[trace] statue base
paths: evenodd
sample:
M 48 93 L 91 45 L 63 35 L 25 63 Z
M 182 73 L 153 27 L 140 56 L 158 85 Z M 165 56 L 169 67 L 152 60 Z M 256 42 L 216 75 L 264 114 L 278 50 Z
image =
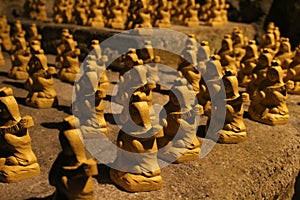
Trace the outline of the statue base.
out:
M 58 75 L 58 77 L 61 81 L 69 83 L 74 83 L 78 74 L 76 72 L 75 74 L 73 73 L 60 71 Z
M 2 167 L 0 167 L 0 181 L 7 183 L 16 182 L 17 182 L 37 176 L 40 174 L 40 168 L 38 163 L 36 163 L 26 166 L 11 166 L 5 165 Z
M 185 25 L 185 26 L 190 27 L 199 27 L 200 25 L 200 23 L 199 22 L 191 21 L 190 22 L 186 22 Z
M 266 124 L 274 126 L 276 125 L 280 125 L 287 124 L 289 120 L 289 116 L 288 114 L 282 115 L 278 114 L 268 113 L 264 116 L 262 116 L 254 111 L 250 106 L 248 112 L 251 118 L 256 121 Z
M 30 98 L 32 99 L 27 98 L 26 101 L 26 105 L 31 106 L 29 107 L 44 109 L 51 108 L 57 105 L 58 103 L 58 102 L 57 98 L 50 98 L 52 99 L 45 98 L 41 98 L 35 97 L 37 98 Z
M 27 80 L 29 77 L 28 73 L 24 71 L 18 71 L 13 70 L 9 72 L 8 75 L 10 78 L 20 80 Z
M 104 28 L 104 26 L 105 26 L 103 22 L 100 22 L 94 21 L 92 22 L 91 22 L 90 26 L 96 28 Z
M 113 182 L 120 187 L 125 190 L 129 192 L 141 192 L 157 190 L 161 188 L 162 186 L 162 176 L 158 175 L 151 177 L 135 174 L 130 174 L 132 173 L 118 171 L 114 169 L 110 169 L 110 177 Z
M 159 151 L 158 156 L 159 158 L 168 162 L 177 164 L 190 161 L 199 159 L 199 155 L 201 151 L 199 139 L 196 136 L 192 143 L 187 148 L 183 146 L 179 146 L 178 144 L 182 142 L 176 141 L 178 142 L 172 141 L 167 144 L 167 146 L 161 148 L 165 148 L 164 149 Z M 174 144 L 176 143 L 177 145 Z
M 247 139 L 247 135 L 245 131 L 239 132 L 237 134 L 237 132 L 223 130 L 219 131 L 219 133 L 220 135 L 218 141 L 219 143 L 228 144 L 233 144 L 243 142 Z
M 209 22 L 206 24 L 212 27 L 219 27 L 224 25 L 226 23 L 219 21 L 211 21 L 213 22 Z
M 195 160 L 199 159 L 199 156 L 201 151 L 200 147 L 194 149 L 188 150 L 179 158 L 175 161 L 173 163 L 177 164 L 181 163 Z

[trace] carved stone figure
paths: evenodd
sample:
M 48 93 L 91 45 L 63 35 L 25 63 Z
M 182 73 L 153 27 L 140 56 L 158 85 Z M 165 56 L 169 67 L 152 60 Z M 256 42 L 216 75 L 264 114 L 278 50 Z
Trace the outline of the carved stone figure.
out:
M 124 121 L 123 127 L 127 127 L 125 132 L 122 128 L 118 135 L 117 144 L 119 148 L 117 152 L 117 156 L 115 162 L 116 167 L 121 171 L 112 168 L 110 171 L 110 177 L 113 182 L 125 190 L 131 192 L 136 192 L 156 190 L 161 188 L 162 184 L 162 178 L 160 174 L 160 169 L 157 160 L 157 149 L 156 135 L 159 131 L 155 127 L 151 127 L 151 123 L 148 104 L 146 101 L 130 102 L 128 115 L 123 117 L 128 119 Z
M 91 3 L 91 11 L 89 15 L 89 18 L 87 24 L 90 26 L 99 28 L 104 27 L 105 23 L 104 22 L 103 9 L 104 11 L 104 3 L 99 0 L 93 0 Z
M 23 16 L 25 17 L 29 17 L 27 18 L 33 19 L 35 18 L 37 14 L 36 11 L 36 1 L 34 0 L 26 0 L 23 6 L 23 11 L 24 9 Z
M 12 78 L 22 80 L 27 80 L 29 75 L 28 76 L 28 72 L 29 68 L 28 63 L 31 57 L 30 49 L 27 46 L 25 38 L 23 34 L 20 34 L 16 36 L 13 41 L 14 43 L 14 49 L 11 53 L 11 57 L 12 67 L 8 74 L 9 77 Z
M 63 60 L 62 54 L 67 48 L 67 46 L 66 37 L 71 34 L 70 33 L 69 30 L 65 28 L 65 29 L 62 30 L 61 35 L 61 39 L 56 49 L 57 54 L 56 57 L 55 66 L 57 69 L 61 69 Z
M 72 0 L 55 0 L 53 8 L 53 21 L 56 23 L 67 23 L 71 22 L 72 17 L 72 13 L 74 1 Z
M 31 140 L 28 129 L 34 125 L 32 117 L 28 116 L 21 117 L 20 114 L 18 104 L 13 95 L 12 89 L 4 87 L 0 89 L 0 157 L 0 181 L 5 182 L 16 182 L 31 178 L 40 174 L 40 168 L 35 155 L 32 150 L 31 145 Z
M 293 60 L 289 66 L 287 70 L 287 74 L 285 78 L 284 79 L 285 82 L 289 81 L 293 83 L 291 87 L 292 88 L 288 88 L 288 93 L 293 94 L 295 94 L 300 95 L 300 51 L 299 46 L 297 49 L 296 47 L 295 55 L 293 59 Z
M 109 83 L 106 71 L 105 63 L 107 62 L 107 56 L 103 55 L 101 49 L 100 44 L 98 40 L 93 40 L 91 43 L 92 54 L 90 59 L 92 59 L 86 64 L 90 65 L 88 67 L 96 68 L 95 69 L 97 74 L 98 80 L 98 84 L 96 90 L 95 101 L 95 105 L 96 113 L 100 128 L 103 133 L 107 134 L 107 127 L 106 122 L 104 116 L 104 99 L 106 96 L 106 91 L 109 87 Z
M 119 6 L 113 6 L 110 10 L 110 12 L 108 16 L 105 17 L 107 17 L 107 21 L 106 26 L 110 28 L 117 29 L 125 29 L 125 23 L 124 19 L 122 15 L 123 9 Z
M 46 5 L 46 1 L 44 0 L 26 0 L 23 7 L 24 9 L 24 16 L 34 20 L 46 21 L 47 20 Z
M 154 27 L 165 28 L 170 28 L 171 26 L 171 16 L 170 11 L 168 7 L 162 7 L 160 8 L 159 8 L 155 17 L 154 23 Z
M 143 60 L 143 64 L 147 70 L 147 84 L 149 88 L 151 90 L 156 88 L 158 83 L 159 83 L 160 79 L 158 75 L 158 67 L 157 63 L 161 62 L 160 61 L 160 57 L 159 56 L 155 56 L 151 41 L 147 40 L 146 40 L 143 48 L 141 49 L 137 52 L 139 59 Z
M 276 49 L 276 42 L 275 38 L 274 31 L 269 31 L 263 35 L 262 38 L 260 47 L 262 50 L 267 49 L 268 49 L 268 50 L 274 57 L 277 52 Z
M 88 159 L 85 152 L 85 148 L 82 140 L 82 136 L 80 130 L 74 128 L 74 116 L 70 116 L 64 119 L 64 129 L 59 135 L 59 139 L 62 149 L 52 166 L 49 175 L 49 180 L 50 184 L 56 187 L 56 190 L 52 197 L 53 200 L 69 199 L 75 199 L 82 200 L 87 199 L 91 200 L 94 199 L 94 188 L 92 178 L 92 176 L 98 175 L 97 164 L 92 158 Z
M 239 86 L 243 87 L 247 87 L 250 82 L 251 82 L 253 73 L 252 73 L 254 68 L 256 67 L 258 56 L 258 49 L 255 40 L 250 40 L 248 45 L 246 46 L 245 51 L 246 51 L 245 55 L 242 59 L 240 65 L 240 69 L 238 73 L 238 76 Z
M 31 41 L 36 40 L 37 40 L 41 41 L 42 39 L 41 33 L 40 35 L 38 32 L 38 31 L 37 27 L 35 23 L 32 23 L 29 28 L 28 35 L 27 33 L 28 42 L 31 43 Z
M 200 44 L 201 46 L 205 51 L 208 57 L 209 56 L 211 55 L 211 50 L 209 44 L 209 42 L 204 40 L 203 42 L 202 40 Z
M 231 36 L 232 35 L 225 35 L 222 41 L 222 46 L 220 50 L 219 49 L 218 54 L 220 57 L 220 61 L 223 67 L 224 71 L 230 71 L 234 74 L 237 75 L 237 69 L 236 62 L 234 54 L 233 46 L 233 42 Z
M 200 22 L 198 16 L 198 10 L 200 6 L 199 4 L 195 4 L 194 6 L 190 6 L 186 8 L 186 15 L 185 13 L 183 20 L 184 22 L 184 26 L 185 25 L 189 27 L 198 27 Z
M 246 52 L 245 47 L 245 42 L 247 41 L 244 41 L 245 38 L 243 34 L 242 30 L 235 30 L 232 35 L 233 45 L 233 53 L 236 61 L 236 65 L 239 70 L 240 68 L 240 63 L 242 59 L 245 55 Z
M 159 158 L 174 163 L 180 163 L 188 161 L 195 160 L 199 158 L 200 148 L 200 142 L 196 136 L 197 128 L 197 122 L 198 124 L 197 116 L 199 116 L 199 108 L 191 103 L 195 99 L 195 95 L 192 88 L 188 87 L 186 79 L 179 77 L 175 82 L 170 92 L 169 97 L 169 101 L 164 107 L 166 112 L 166 116 L 162 113 L 160 114 L 160 118 L 165 118 L 163 133 L 164 133 L 163 137 L 158 138 L 158 145 L 160 149 L 159 154 Z
M 33 18 L 33 19 L 41 21 L 47 21 L 48 19 L 46 9 L 46 0 L 37 0 L 36 5 L 36 12 L 37 14 L 35 18 Z
M 12 48 L 12 44 L 10 34 L 10 26 L 7 22 L 7 20 L 6 16 L 1 16 L 0 19 L 0 37 L 2 40 L 2 44 L 3 50 L 8 51 L 10 51 Z
M 11 36 L 12 40 L 19 34 L 27 35 L 26 34 L 25 29 L 24 31 L 20 20 L 16 20 L 13 27 L 12 28 L 12 32 Z
M 254 92 L 260 83 L 262 81 L 266 78 L 268 69 L 271 65 L 271 64 L 273 57 L 269 50 L 267 49 L 265 49 L 260 55 L 257 62 L 256 66 L 253 70 L 252 73 L 252 77 L 247 87 L 247 92 L 250 94 L 251 100 L 254 93 Z
M 70 83 L 74 82 L 79 72 L 79 60 L 78 55 L 80 55 L 80 50 L 81 49 L 77 48 L 78 42 L 73 39 L 73 35 L 69 34 L 68 36 L 67 34 L 63 40 L 64 46 L 60 56 L 61 60 L 61 68 L 59 72 L 58 73 L 58 78 L 63 81 Z
M 133 28 L 152 28 L 151 14 L 152 14 L 150 10 L 145 8 L 142 8 L 138 10 L 136 14 L 136 19 L 134 21 Z
M 278 61 L 273 61 L 272 66 L 268 68 L 266 78 L 262 81 L 259 84 L 253 95 L 253 100 L 252 100 L 248 111 L 251 118 L 256 121 L 270 125 L 275 125 L 286 124 L 289 119 L 289 112 L 286 104 L 287 96 L 287 87 L 283 81 L 283 72 L 280 66 Z
M 225 87 L 226 99 L 225 98 L 226 104 L 226 112 L 225 121 L 223 129 L 218 132 L 220 135 L 218 142 L 223 143 L 238 143 L 246 140 L 246 128 L 243 120 L 243 116 L 244 112 L 243 103 L 250 101 L 248 93 L 239 94 L 238 87 L 238 81 L 235 75 L 232 75 L 229 71 L 229 73 L 224 75 L 222 79 Z
M 29 77 L 25 84 L 25 88 L 28 89 L 29 93 L 26 99 L 26 105 L 37 108 L 50 108 L 57 104 L 57 95 L 54 89 L 54 81 L 52 76 L 55 72 L 55 69 L 47 66 L 47 58 L 44 53 L 45 52 L 41 49 L 37 40 L 36 42 L 32 42 L 32 46 L 31 46 L 33 54 L 28 64 L 29 68 L 28 73 L 29 73 Z
M 210 9 L 210 16 L 209 14 L 207 24 L 214 27 L 221 26 L 225 24 L 226 22 L 226 20 L 224 16 L 224 10 L 222 8 L 222 2 L 220 5 L 220 0 L 212 0 L 211 6 Z
M 209 19 L 210 14 L 211 16 L 211 9 L 210 9 L 212 5 L 212 0 L 206 0 L 204 4 L 202 4 L 200 8 L 201 10 L 199 18 L 202 22 L 203 21 L 207 22 Z
M 198 92 L 197 97 L 198 103 L 202 106 L 203 106 L 204 111 L 205 111 L 212 98 L 220 91 L 220 83 L 222 76 L 222 72 L 223 70 L 220 61 L 220 57 L 217 55 L 212 55 L 209 61 L 208 61 L 203 65 L 198 66 L 199 70 L 201 73 L 205 78 L 205 80 L 203 79 L 202 78 L 199 84 L 199 94 Z M 206 114 L 206 112 L 203 113 Z
M 76 0 L 74 6 L 75 4 L 73 14 L 72 23 L 80 25 L 86 25 L 88 21 L 88 13 L 89 7 L 88 2 L 87 2 L 84 0 Z
M 286 71 L 286 70 L 289 66 L 292 61 L 293 54 L 291 50 L 291 45 L 289 41 L 289 38 L 281 38 L 280 43 L 279 51 L 277 53 L 274 59 L 279 60 L 281 63 L 282 68 Z

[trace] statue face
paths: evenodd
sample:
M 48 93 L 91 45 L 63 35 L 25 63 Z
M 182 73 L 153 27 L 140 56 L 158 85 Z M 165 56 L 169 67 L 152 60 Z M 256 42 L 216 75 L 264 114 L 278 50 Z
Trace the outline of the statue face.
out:
M 270 81 L 275 82 L 279 80 L 279 78 L 278 73 L 274 70 L 270 70 L 268 74 L 268 78 Z

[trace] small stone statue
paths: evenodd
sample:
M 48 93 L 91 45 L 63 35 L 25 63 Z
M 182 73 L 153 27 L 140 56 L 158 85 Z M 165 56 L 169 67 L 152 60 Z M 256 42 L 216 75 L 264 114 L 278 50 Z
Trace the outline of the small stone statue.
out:
M 192 7 L 192 5 L 186 8 L 186 14 L 184 15 L 183 22 L 184 20 L 184 25 L 188 26 L 189 27 L 198 27 L 200 22 L 198 16 L 198 11 L 200 7 L 199 3 L 194 5 Z
M 21 117 L 20 114 L 18 104 L 13 95 L 13 92 L 11 88 L 4 87 L 0 89 L 0 181 L 5 182 L 16 182 L 31 178 L 40 174 L 40 168 L 35 155 L 32 150 L 31 145 L 31 141 L 28 129 L 34 125 L 32 117 L 28 116 Z
M 29 75 L 28 74 L 29 67 L 28 64 L 31 57 L 30 49 L 27 46 L 25 38 L 23 34 L 19 34 L 14 38 L 13 43 L 14 49 L 11 53 L 11 57 L 12 67 L 9 73 L 8 74 L 9 77 L 12 78 L 20 80 L 27 80 Z
M 11 36 L 12 40 L 17 36 L 17 35 L 22 34 L 25 36 L 26 34 L 25 29 L 24 31 L 20 20 L 16 20 L 13 27 L 12 28 L 12 38 Z
M 266 78 L 268 69 L 271 65 L 271 63 L 273 59 L 273 57 L 269 50 L 270 49 L 265 49 L 260 55 L 257 62 L 256 66 L 252 71 L 252 77 L 247 87 L 247 93 L 249 93 L 251 98 L 251 100 L 254 93 L 254 92 L 260 83 Z
M 199 18 L 202 22 L 203 21 L 207 22 L 209 19 L 210 14 L 211 16 L 211 12 L 212 0 L 206 0 L 204 4 L 201 5 L 200 10 L 200 14 Z
M 274 31 L 269 31 L 263 35 L 262 38 L 260 48 L 261 50 L 268 49 L 268 50 L 274 57 L 277 52 L 276 49 L 276 43 L 275 38 Z
M 224 10 L 222 9 L 222 5 L 224 4 L 220 4 L 220 0 L 212 0 L 209 14 L 207 24 L 214 27 L 221 26 L 225 24 L 226 22 L 224 15 Z M 227 16 L 226 17 L 227 19 Z
M 200 46 L 201 44 L 201 46 L 205 51 L 208 57 L 209 56 L 211 55 L 211 51 L 210 46 L 208 41 L 205 40 L 201 41 Z
M 223 82 L 225 87 L 226 97 L 225 102 L 226 100 L 226 114 L 225 121 L 223 129 L 218 132 L 220 135 L 218 142 L 223 143 L 237 143 L 242 142 L 246 140 L 246 128 L 243 120 L 243 116 L 244 112 L 243 103 L 250 101 L 248 93 L 239 94 L 238 89 L 238 81 L 235 75 L 234 75 L 229 72 L 224 72 L 227 73 L 223 77 Z
M 25 88 L 28 89 L 29 93 L 26 99 L 26 105 L 37 108 L 50 108 L 57 104 L 57 95 L 54 89 L 54 81 L 52 76 L 55 72 L 55 68 L 47 66 L 47 58 L 44 53 L 43 49 L 40 49 L 40 45 L 38 41 L 33 41 L 31 45 L 31 50 L 33 54 L 28 64 L 29 68 L 28 73 L 29 73 L 29 77 L 25 84 Z
M 110 28 L 117 29 L 125 29 L 125 22 L 122 14 L 123 10 L 122 7 L 118 6 L 115 6 L 111 7 L 109 15 L 107 17 L 107 21 L 106 26 Z
M 160 132 L 158 128 L 151 126 L 150 113 L 148 103 L 144 101 L 139 101 L 130 103 L 129 108 L 129 115 L 124 116 L 127 120 L 124 121 L 123 127 L 127 127 L 125 132 L 122 128 L 118 135 L 117 144 L 119 148 L 117 152 L 117 156 L 115 162 L 114 162 L 117 169 L 121 169 L 120 171 L 112 168 L 110 171 L 110 177 L 113 182 L 125 190 L 131 192 L 135 192 L 150 191 L 160 189 L 162 185 L 162 178 L 160 174 L 161 172 L 157 160 L 157 149 L 156 135 Z
M 6 16 L 1 16 L 0 19 L 0 37 L 2 40 L 2 44 L 3 50 L 7 51 L 7 52 L 11 50 L 12 48 L 12 44 L 10 34 L 10 26 L 7 22 L 7 20 Z
M 34 20 L 43 21 L 47 21 L 48 19 L 46 9 L 46 0 L 37 0 L 36 5 L 36 12 L 37 14 L 35 18 L 34 19 Z
M 143 61 L 143 65 L 146 67 L 147 71 L 147 83 L 148 87 L 152 90 L 156 88 L 157 88 L 157 84 L 159 84 L 160 79 L 158 75 L 158 67 L 157 63 L 161 62 L 160 61 L 160 57 L 159 56 L 155 56 L 151 41 L 147 40 L 145 40 L 145 42 L 144 47 L 137 52 L 139 59 L 141 59 Z
M 124 75 L 124 74 L 136 65 L 141 65 L 143 64 L 143 60 L 139 59 L 136 49 L 134 49 L 130 48 L 126 54 L 122 58 L 122 62 L 121 64 L 122 68 L 120 72 L 120 76 Z
M 199 84 L 199 92 L 197 95 L 197 99 L 199 104 L 203 107 L 204 113 L 206 116 L 210 112 L 209 107 L 211 103 L 211 99 L 215 98 L 218 93 L 219 93 L 221 89 L 220 85 L 221 86 L 220 82 L 222 81 L 222 74 L 223 70 L 220 61 L 220 57 L 217 55 L 211 55 L 210 60 L 206 62 L 203 66 L 199 66 L 200 72 L 201 70 L 202 77 L 205 77 L 205 80 L 203 79 L 202 78 Z
M 283 81 L 283 72 L 278 61 L 272 61 L 272 66 L 267 69 L 267 75 L 265 79 L 259 83 L 258 87 L 255 91 L 248 111 L 251 118 L 256 121 L 270 125 L 277 125 L 286 124 L 289 119 L 289 112 L 286 104 L 287 96 L 287 87 Z
M 78 55 L 80 55 L 80 50 L 81 49 L 77 48 L 78 42 L 73 39 L 73 35 L 69 34 L 67 35 L 66 35 L 63 41 L 64 41 L 64 46 L 60 56 L 61 60 L 61 68 L 59 72 L 58 73 L 58 78 L 63 81 L 65 82 L 72 83 L 74 82 L 79 72 L 80 67 L 79 66 L 79 60 Z
M 160 118 L 165 119 L 164 124 L 163 133 L 164 133 L 163 137 L 158 138 L 158 144 L 160 151 L 158 156 L 162 159 L 174 163 L 180 163 L 192 160 L 195 160 L 199 158 L 200 148 L 200 142 L 196 135 L 199 112 L 199 108 L 192 103 L 195 99 L 195 95 L 192 88 L 188 86 L 185 78 L 179 77 L 175 82 L 170 92 L 169 97 L 169 101 L 164 107 L 166 112 L 166 116 L 164 116 L 164 112 L 160 114 Z
M 62 29 L 61 35 L 61 39 L 56 49 L 57 55 L 56 54 L 55 66 L 57 69 L 61 69 L 62 65 L 63 57 L 62 58 L 62 53 L 67 49 L 67 45 L 65 40 L 68 35 L 70 35 L 70 34 L 69 30 L 65 28 L 66 29 Z
M 44 0 L 26 0 L 23 7 L 24 9 L 24 16 L 34 20 L 46 21 L 48 18 L 47 19 L 46 6 L 46 1 Z
M 29 28 L 28 35 L 27 34 L 28 42 L 31 43 L 31 41 L 36 40 L 37 40 L 41 41 L 42 39 L 41 33 L 40 35 L 38 32 L 38 31 L 37 27 L 35 23 L 32 23 Z
M 292 61 L 293 54 L 291 50 L 291 45 L 289 41 L 289 38 L 281 38 L 280 43 L 279 52 L 278 50 L 277 54 L 276 54 L 274 59 L 279 60 L 281 63 L 281 67 L 286 71 Z
M 289 81 L 293 83 L 293 86 L 290 88 L 288 88 L 288 93 L 293 94 L 295 94 L 300 95 L 300 48 L 296 48 L 295 55 L 293 59 L 293 60 L 289 66 L 287 70 L 287 74 L 285 78 L 284 79 L 285 82 L 287 82 Z
M 255 40 L 250 40 L 248 45 L 246 46 L 245 51 L 246 51 L 245 55 L 242 59 L 240 65 L 240 69 L 238 73 L 238 76 L 239 86 L 243 87 L 247 87 L 250 82 L 251 82 L 253 73 L 252 73 L 256 65 L 258 58 L 258 49 Z
M 31 19 L 34 19 L 36 16 L 37 15 L 36 10 L 35 0 L 25 0 L 25 2 L 23 6 L 23 11 L 24 9 L 23 16 L 26 17 L 27 17 Z
M 162 7 L 160 8 L 159 8 L 155 17 L 154 23 L 154 27 L 165 28 L 170 28 L 171 26 L 171 16 L 170 11 L 168 7 Z
M 186 60 L 179 64 L 178 69 L 182 74 L 188 81 L 191 85 L 193 88 L 195 92 L 195 94 L 198 94 L 199 92 L 199 83 L 201 79 L 201 75 L 197 69 L 196 68 L 197 64 L 198 66 L 198 53 L 197 42 L 194 34 L 190 34 L 189 37 L 186 42 L 186 48 L 183 50 L 182 57 L 187 59 L 188 57 L 189 61 Z
M 173 10 L 172 19 L 177 23 L 178 23 L 182 24 L 186 10 L 186 9 L 188 5 L 188 1 L 186 0 L 180 0 L 178 1 L 172 2 L 173 6 Z
M 228 22 L 228 18 L 227 14 L 229 12 L 227 11 L 230 7 L 230 5 L 226 3 L 226 0 L 219 0 L 220 7 L 223 21 L 224 24 L 227 24 Z
M 89 7 L 88 3 L 84 0 L 76 0 L 75 3 L 73 14 L 72 23 L 79 25 L 86 25 L 88 21 L 88 11 Z
M 240 63 L 242 59 L 245 55 L 246 52 L 245 47 L 245 42 L 247 41 L 244 41 L 245 38 L 243 34 L 242 30 L 235 30 L 232 35 L 233 45 L 233 53 L 236 61 L 236 65 L 239 70 L 240 68 Z
M 233 46 L 233 42 L 231 36 L 232 35 L 225 35 L 222 41 L 222 46 L 220 50 L 219 49 L 218 54 L 220 57 L 220 61 L 224 69 L 224 71 L 230 71 L 234 74 L 237 75 L 237 69 L 236 62 L 234 54 Z
M 134 23 L 133 27 L 134 29 L 139 28 L 152 28 L 152 24 L 151 15 L 152 14 L 150 10 L 146 8 L 143 8 L 139 9 L 136 13 L 136 20 L 135 18 L 133 25 Z
M 55 0 L 53 8 L 53 21 L 56 23 L 67 23 L 71 22 L 72 17 L 72 13 L 73 5 L 74 4 L 73 0 Z M 70 8 L 71 6 L 71 10 Z
M 106 63 L 108 59 L 107 56 L 103 55 L 101 49 L 100 44 L 98 40 L 92 40 L 91 45 L 92 52 L 91 59 L 88 64 L 91 67 L 95 67 L 98 78 L 98 83 L 96 91 L 95 100 L 95 105 L 96 113 L 100 128 L 103 133 L 107 134 L 107 127 L 106 122 L 104 116 L 104 99 L 106 96 L 106 91 L 109 87 L 109 83 L 106 71 L 105 63 Z
M 97 164 L 93 159 L 87 159 L 81 133 L 78 129 L 75 129 L 74 120 L 74 116 L 69 116 L 64 119 L 64 129 L 59 135 L 59 139 L 62 149 L 52 166 L 49 175 L 49 183 L 57 188 L 51 199 L 56 200 L 67 199 L 90 200 L 94 199 L 94 188 L 92 178 L 92 176 L 98 175 Z
M 101 28 L 105 26 L 103 13 L 104 7 L 104 3 L 99 0 L 92 0 L 91 5 L 91 11 L 89 15 L 89 18 L 87 24 L 92 27 L 94 27 Z

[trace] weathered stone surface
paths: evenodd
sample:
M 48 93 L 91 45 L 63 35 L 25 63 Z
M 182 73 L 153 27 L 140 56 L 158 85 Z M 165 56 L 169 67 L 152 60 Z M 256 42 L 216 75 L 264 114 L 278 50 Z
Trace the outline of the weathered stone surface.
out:
M 285 1 L 275 0 L 266 19 L 265 25 L 267 25 L 269 21 L 274 21 L 277 26 L 279 26 L 281 32 L 284 37 L 289 37 L 292 45 L 295 46 L 299 44 L 300 40 L 300 25 L 299 21 L 300 15 L 300 1 L 296 0 L 289 0 Z
M 271 6 L 272 6 L 273 0 L 227 0 L 227 1 L 231 6 L 228 12 L 228 16 L 230 21 L 245 22 L 247 23 L 256 22 L 262 23 L 267 15 Z

